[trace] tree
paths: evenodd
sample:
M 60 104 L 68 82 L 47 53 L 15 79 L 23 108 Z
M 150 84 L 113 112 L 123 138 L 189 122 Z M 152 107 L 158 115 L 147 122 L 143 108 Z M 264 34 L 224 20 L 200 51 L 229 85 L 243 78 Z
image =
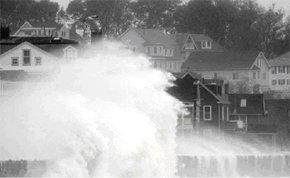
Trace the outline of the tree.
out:
M 86 19 L 84 18 L 91 15 L 97 15 L 99 16 L 102 23 L 102 27 L 105 34 L 109 36 L 115 36 L 119 35 L 125 31 L 131 24 L 132 20 L 133 22 L 133 17 L 129 7 L 130 1 L 128 0 L 112 0 L 108 1 L 100 0 L 87 0 L 83 1 L 79 0 L 74 0 L 69 4 L 67 10 L 66 10 L 68 14 L 73 15 L 74 17 Z
M 266 52 L 266 56 L 271 56 L 273 53 L 272 45 L 276 39 L 281 39 L 284 34 L 283 31 L 284 26 L 283 21 L 283 13 L 280 11 L 275 11 L 274 6 L 268 10 L 264 13 L 259 16 L 252 25 L 251 28 L 252 30 L 257 36 L 259 44 L 259 49 L 262 51 Z
M 131 3 L 130 5 L 135 19 L 134 23 L 137 27 L 146 28 L 150 28 L 165 29 L 169 31 L 175 30 L 174 25 L 174 21 L 173 16 L 181 2 L 180 0 L 157 0 L 159 1 L 153 0 L 138 0 L 136 1 Z
M 68 5 L 68 6 L 66 10 L 67 14 L 68 14 L 79 17 L 83 14 L 84 14 L 85 9 L 84 2 L 83 4 L 82 0 L 75 0 L 71 1 Z
M 27 20 L 27 21 L 36 22 L 54 22 L 55 20 L 56 12 L 57 14 L 59 8 L 58 3 L 47 0 L 33 1 L 35 0 L 1 0 L 0 3 L 0 10 L 1 14 L 0 18 L 0 22 L 3 23 L 9 24 L 12 31 L 16 30 L 17 29 Z

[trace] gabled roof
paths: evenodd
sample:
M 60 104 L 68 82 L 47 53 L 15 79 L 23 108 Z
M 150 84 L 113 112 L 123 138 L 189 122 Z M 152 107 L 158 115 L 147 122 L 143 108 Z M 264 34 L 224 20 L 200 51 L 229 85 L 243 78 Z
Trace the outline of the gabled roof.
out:
M 121 37 L 125 34 L 130 30 L 134 30 L 143 38 L 145 42 L 143 44 L 144 46 L 159 45 L 164 46 L 164 47 L 169 49 L 173 49 L 173 56 L 153 56 L 152 58 L 160 59 L 163 58 L 168 59 L 172 59 L 176 60 L 177 59 L 181 59 L 182 57 L 177 43 L 173 40 L 169 34 L 167 34 L 160 30 L 156 29 L 148 29 L 134 28 L 130 28 L 119 37 Z
M 24 45 L 28 45 L 33 48 L 35 48 L 52 57 L 53 57 L 52 54 L 47 51 L 42 49 L 37 46 L 30 43 L 26 41 L 22 43 L 17 45 L 12 45 L 10 46 L 14 46 L 8 50 L 4 53 L 3 52 L 0 56 L 3 56 L 7 54 L 8 53 L 10 52 L 8 51 L 13 51 L 23 46 Z
M 0 55 L 1 55 L 12 49 L 21 44 L 25 42 L 27 42 L 36 46 L 41 49 L 58 57 L 60 57 L 64 54 L 63 53 L 62 49 L 68 46 L 78 47 L 78 42 L 73 40 L 63 39 L 59 38 L 59 40 L 49 37 L 11 37 L 9 38 L 0 40 Z
M 204 82 L 205 80 L 202 79 L 199 74 L 194 73 L 190 72 L 185 72 L 183 73 L 178 74 L 180 75 L 175 75 L 176 79 L 175 83 L 176 83 L 177 86 L 174 86 L 171 90 L 172 93 L 177 95 L 176 97 L 181 100 L 187 102 L 192 100 L 195 98 L 194 94 L 196 91 L 196 87 L 194 83 L 197 82 L 198 82 L 202 89 L 203 88 L 204 89 L 217 100 L 217 102 L 224 104 L 231 104 L 225 95 L 218 95 L 213 92 L 208 88 Z M 184 82 L 186 82 L 186 87 L 184 86 Z M 181 84 L 182 86 L 178 85 Z
M 191 53 L 187 60 L 183 63 L 182 68 L 182 69 L 186 70 L 201 71 L 212 71 L 217 70 L 215 71 L 224 70 L 243 70 L 247 69 L 247 70 L 251 69 L 252 66 L 260 52 L 258 51 L 245 51 L 241 52 L 233 51 L 225 51 L 223 52 L 195 52 Z
M 276 58 L 269 61 L 270 65 L 273 66 L 289 65 L 290 65 L 290 51 L 286 53 L 280 56 L 279 56 Z
M 172 48 L 175 43 L 176 42 L 172 39 L 171 39 L 170 35 L 166 34 L 162 31 L 157 29 L 144 29 L 136 28 L 134 29 L 145 41 L 144 45 L 155 45 L 159 44 L 165 46 L 163 47 Z
M 225 50 L 222 46 L 217 43 L 212 39 L 210 37 L 203 34 L 197 34 L 181 33 L 177 33 L 170 36 L 172 36 L 172 37 L 177 43 L 180 49 L 182 49 L 186 41 L 186 40 L 190 35 L 191 39 L 193 39 L 198 51 L 221 51 Z M 212 48 L 210 49 L 201 49 L 201 41 L 211 41 L 212 43 Z
M 265 103 L 264 99 L 263 94 L 229 94 L 228 96 L 231 103 L 230 108 L 230 114 L 235 115 L 264 115 L 265 107 Z M 242 107 L 241 103 L 242 101 L 240 100 L 245 100 L 245 107 Z M 234 112 L 235 110 L 235 114 Z

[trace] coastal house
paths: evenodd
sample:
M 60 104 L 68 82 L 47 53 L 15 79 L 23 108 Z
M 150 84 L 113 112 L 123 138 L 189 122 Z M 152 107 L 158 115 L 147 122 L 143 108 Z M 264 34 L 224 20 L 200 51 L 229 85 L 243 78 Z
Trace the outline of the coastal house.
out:
M 290 92 L 290 52 L 288 52 L 276 58 L 269 61 L 271 67 L 270 78 L 270 89 L 274 91 L 286 91 Z
M 259 122 L 260 124 L 262 119 L 263 120 L 266 113 L 265 102 L 263 94 L 229 94 L 229 99 L 231 103 L 230 108 L 230 116 L 228 122 L 232 122 L 237 124 L 237 128 L 238 130 L 242 130 L 248 132 L 262 132 L 264 128 L 258 128 Z
M 192 52 L 220 52 L 224 51 L 224 48 L 207 35 L 203 34 L 196 34 L 180 33 L 176 33 L 171 35 L 178 45 L 181 52 L 183 58 L 186 59 L 187 59 Z
M 230 108 L 229 118 L 228 122 L 232 123 L 232 128 L 231 132 L 241 136 L 253 142 L 262 141 L 261 143 L 265 143 L 273 146 L 274 145 L 279 146 L 285 148 L 289 146 L 290 136 L 290 99 L 265 99 L 263 94 L 229 94 L 228 97 L 231 103 Z M 224 131 L 230 131 L 226 124 L 224 127 Z
M 25 37 L 58 37 L 66 39 L 76 40 L 77 41 L 81 41 L 82 39 L 75 31 L 70 29 L 64 25 L 63 24 L 59 24 L 55 22 L 42 22 L 44 23 L 38 22 L 31 22 L 25 21 L 23 25 L 10 36 Z
M 179 118 L 177 130 L 193 130 L 193 128 L 200 131 L 204 134 L 209 135 L 213 133 L 212 129 L 222 129 L 222 122 L 228 120 L 229 114 L 229 106 L 230 102 L 227 98 L 226 91 L 224 90 L 224 86 L 223 81 L 219 80 L 208 80 L 202 79 L 199 75 L 192 73 L 186 72 L 176 75 L 175 74 L 176 80 L 174 86 L 169 89 L 168 92 L 175 97 L 181 101 L 187 106 L 190 106 L 186 116 L 180 119 Z
M 154 29 L 149 29 L 129 28 L 119 37 L 120 41 L 124 43 L 130 49 L 133 51 L 138 52 L 145 54 L 150 57 L 151 60 L 154 67 L 163 70 L 174 73 L 179 73 L 181 69 L 181 65 L 183 61 L 178 45 L 175 41 L 170 35 L 160 30 Z
M 1 34 L 0 39 L 0 80 L 0 88 L 1 94 L 6 93 L 10 91 L 17 86 L 23 84 L 23 80 L 29 76 L 35 76 L 41 76 L 49 73 L 57 69 L 61 63 L 66 63 L 76 59 L 78 57 L 79 49 L 79 45 L 77 41 L 66 39 L 61 38 L 45 37 L 26 37 L 10 36 L 9 27 L 2 25 L 0 30 Z
M 270 66 L 267 60 L 262 52 L 254 51 L 245 51 L 241 52 L 233 51 L 224 51 L 222 52 L 195 52 L 191 53 L 187 60 L 182 64 L 182 71 L 184 72 L 188 71 L 197 73 L 202 75 L 203 78 L 210 79 L 221 79 L 230 85 L 230 93 L 239 93 L 260 92 L 268 89 L 269 79 L 269 72 Z

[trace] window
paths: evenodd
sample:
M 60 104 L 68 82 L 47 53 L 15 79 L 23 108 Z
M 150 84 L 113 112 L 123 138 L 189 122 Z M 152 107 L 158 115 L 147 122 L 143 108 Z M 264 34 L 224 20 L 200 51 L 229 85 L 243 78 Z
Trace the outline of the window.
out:
M 247 103 L 247 100 L 245 99 L 241 99 L 240 107 L 246 107 Z
M 207 46 L 206 44 L 207 48 L 211 48 L 211 42 L 209 41 L 207 41 Z
M 157 54 L 157 47 L 154 47 L 154 54 Z
M 289 75 L 290 71 L 290 66 L 287 66 L 287 72 Z
M 285 70 L 286 66 L 279 66 L 279 73 L 285 73 Z
M 276 85 L 277 84 L 277 80 L 272 80 L 272 85 Z
M 41 57 L 35 57 L 35 66 L 39 66 L 43 64 L 42 63 Z
M 290 85 L 290 79 L 287 79 L 287 85 Z
M 147 47 L 147 54 L 150 54 L 150 47 Z
M 31 56 L 30 50 L 23 50 L 23 64 L 24 66 L 28 66 L 31 65 L 31 58 L 30 60 Z
M 159 52 L 161 55 L 162 49 L 162 47 L 159 47 Z
M 167 49 L 165 49 L 165 56 L 167 56 Z
M 234 72 L 233 75 L 233 80 L 235 80 L 239 79 L 239 73 L 238 72 Z
M 19 65 L 18 58 L 19 57 L 12 57 L 11 60 L 11 65 L 14 66 L 18 66 Z
M 201 48 L 204 49 L 211 49 L 211 42 L 209 41 L 201 41 Z
M 66 37 L 66 32 L 63 31 L 62 34 L 63 37 Z
M 253 72 L 253 79 L 257 79 L 257 73 L 255 72 Z
M 204 105 L 203 108 L 203 120 L 212 120 L 212 106 L 208 105 Z
M 277 74 L 277 66 L 273 66 L 275 67 L 272 67 L 272 74 Z
M 285 85 L 285 80 L 283 79 L 281 79 L 277 82 L 279 82 L 279 85 Z
M 217 77 L 217 73 L 214 73 L 214 79 L 217 79 L 218 75 Z

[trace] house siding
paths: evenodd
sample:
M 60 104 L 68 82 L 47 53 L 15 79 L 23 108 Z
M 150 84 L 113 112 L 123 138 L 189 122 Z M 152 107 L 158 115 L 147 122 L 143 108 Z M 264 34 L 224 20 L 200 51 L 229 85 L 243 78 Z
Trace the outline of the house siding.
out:
M 26 44 L 19 44 L 22 46 L 13 48 L 12 51 L 10 51 L 0 56 L 0 64 L 2 69 L 7 70 L 22 70 L 30 72 L 46 70 L 56 67 L 58 63 L 57 58 L 42 51 L 36 47 L 30 45 Z M 23 66 L 23 50 L 25 49 L 30 50 L 30 55 L 31 65 L 29 66 Z M 19 65 L 17 66 L 12 66 L 12 62 L 11 59 L 17 56 Z M 41 65 L 36 67 L 35 62 L 35 58 L 37 57 L 41 57 Z

